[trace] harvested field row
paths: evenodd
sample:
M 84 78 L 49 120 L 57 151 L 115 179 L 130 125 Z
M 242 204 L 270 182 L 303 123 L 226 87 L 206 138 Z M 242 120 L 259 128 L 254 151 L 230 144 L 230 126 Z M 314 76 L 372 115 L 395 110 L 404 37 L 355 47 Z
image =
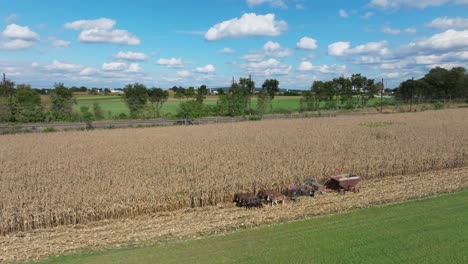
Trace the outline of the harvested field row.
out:
M 432 172 L 420 173 L 412 175 L 387 177 L 362 181 L 361 192 L 357 194 L 352 193 L 342 196 L 337 194 L 321 195 L 314 198 L 306 197 L 299 202 L 261 209 L 246 210 L 234 207 L 232 203 L 220 204 L 216 207 L 209 207 L 179 210 L 171 213 L 157 213 L 153 215 L 122 220 L 111 220 L 85 225 L 63 226 L 45 230 L 37 230 L 30 232 L 0 237 L 0 261 L 35 259 L 83 250 L 97 250 L 110 247 L 151 244 L 177 239 L 190 239 L 199 238 L 206 234 L 222 234 L 231 230 L 247 228 L 294 220 L 333 213 L 340 213 L 359 208 L 364 208 L 381 204 L 417 199 L 468 188 L 468 168 L 461 168 Z
M 468 162 L 468 108 L 418 113 L 371 116 L 292 120 L 281 120 L 205 126 L 115 130 L 45 134 L 10 135 L 0 137 L 0 235 L 62 225 L 81 224 L 108 219 L 126 218 L 186 208 L 213 205 L 231 201 L 235 192 L 254 192 L 262 188 L 286 189 L 290 184 L 311 176 L 319 178 L 327 175 L 338 166 L 344 171 L 356 173 L 366 179 L 466 166 Z

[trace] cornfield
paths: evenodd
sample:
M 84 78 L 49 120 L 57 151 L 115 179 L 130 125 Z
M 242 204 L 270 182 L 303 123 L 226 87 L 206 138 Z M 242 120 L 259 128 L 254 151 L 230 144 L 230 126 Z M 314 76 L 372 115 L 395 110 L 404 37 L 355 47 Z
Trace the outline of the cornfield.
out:
M 351 117 L 267 121 L 217 125 L 93 131 L 87 132 L 66 132 L 62 133 L 10 135 L 0 137 L 0 234 L 71 224 L 77 224 L 107 219 L 124 218 L 190 207 L 207 206 L 231 201 L 235 192 L 255 192 L 262 188 L 274 188 L 284 190 L 292 183 L 311 176 L 319 179 L 327 175 L 336 168 L 359 174 L 365 179 L 465 166 L 468 164 L 468 109 L 455 109 L 420 113 Z

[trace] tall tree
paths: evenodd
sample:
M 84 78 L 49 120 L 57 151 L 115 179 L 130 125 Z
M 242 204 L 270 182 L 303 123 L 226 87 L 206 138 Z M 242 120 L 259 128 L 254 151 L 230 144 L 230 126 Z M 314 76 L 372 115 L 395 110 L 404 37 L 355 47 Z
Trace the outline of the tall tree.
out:
M 32 89 L 30 85 L 21 84 L 17 86 L 16 100 L 18 109 L 16 112 L 17 114 L 17 120 L 21 122 L 39 122 L 43 121 L 44 117 L 43 112 L 40 95 L 36 90 Z
M 197 90 L 196 100 L 202 104 L 205 99 L 208 93 L 208 90 L 206 85 L 201 85 Z
M 138 83 L 134 83 L 136 84 L 128 84 L 124 89 L 124 99 L 128 106 L 130 113 L 130 115 L 134 118 L 138 117 L 141 113 L 141 112 L 144 108 L 148 100 L 148 90 L 145 85 Z
M 14 89 L 15 85 L 15 83 L 7 79 L 1 82 L 0 83 L 0 121 L 3 122 L 11 121 L 15 121 L 16 113 L 16 106 L 15 97 L 16 90 Z
M 163 106 L 163 104 L 167 101 L 169 96 L 169 92 L 160 88 L 153 88 L 149 90 L 149 99 L 152 105 L 155 115 L 155 117 L 159 118 L 160 116 L 160 111 Z
M 279 91 L 279 81 L 275 79 L 269 79 L 265 80 L 262 86 L 262 89 L 266 91 L 268 94 L 270 98 L 270 111 L 272 111 L 272 102 L 275 96 Z
M 251 79 L 250 75 L 249 78 L 240 78 L 239 80 L 239 84 L 241 87 L 246 93 L 248 97 L 249 110 L 252 109 L 251 106 L 251 99 L 252 97 L 255 93 L 255 82 Z
M 73 112 L 73 106 L 76 102 L 73 99 L 73 95 L 71 91 L 66 87 L 65 87 L 63 83 L 54 83 L 54 88 L 51 92 L 50 99 L 51 104 L 50 109 L 50 119 L 54 121 L 63 121 L 70 120 Z

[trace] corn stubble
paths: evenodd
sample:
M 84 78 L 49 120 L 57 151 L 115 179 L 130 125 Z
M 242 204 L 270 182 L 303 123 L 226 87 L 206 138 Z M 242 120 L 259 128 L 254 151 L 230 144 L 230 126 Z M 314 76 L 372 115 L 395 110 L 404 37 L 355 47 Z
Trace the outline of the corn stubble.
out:
M 113 130 L 0 136 L 0 234 L 71 224 L 80 224 L 107 219 L 125 218 L 190 207 L 208 206 L 231 201 L 235 192 L 255 192 L 262 188 L 273 188 L 284 190 L 292 183 L 311 176 L 320 179 L 338 167 L 344 171 L 356 173 L 367 179 L 409 174 L 425 171 L 467 166 L 468 159 L 468 109 L 458 109 L 407 114 L 313 119 L 267 121 L 247 123 L 183 127 Z M 373 122 L 390 122 L 392 126 L 380 127 L 367 127 L 360 124 Z

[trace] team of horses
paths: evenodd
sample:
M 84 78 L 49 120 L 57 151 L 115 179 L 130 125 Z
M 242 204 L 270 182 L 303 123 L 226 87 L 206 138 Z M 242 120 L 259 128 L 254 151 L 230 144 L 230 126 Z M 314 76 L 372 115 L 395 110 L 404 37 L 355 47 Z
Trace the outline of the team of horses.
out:
M 283 194 L 275 190 L 264 190 L 266 189 L 260 191 L 257 195 L 250 193 L 239 193 L 235 194 L 233 202 L 235 202 L 237 206 L 242 207 L 248 207 L 250 208 L 255 207 L 261 207 L 265 204 L 277 205 L 286 203 L 287 197 Z

